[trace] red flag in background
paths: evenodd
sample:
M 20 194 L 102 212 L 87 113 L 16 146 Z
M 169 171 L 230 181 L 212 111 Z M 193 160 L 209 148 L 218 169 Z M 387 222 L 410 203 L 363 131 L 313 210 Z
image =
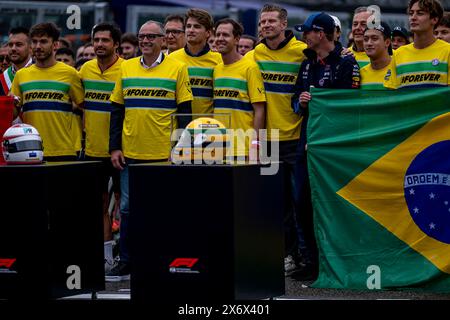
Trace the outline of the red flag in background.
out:
M 8 128 L 12 125 L 13 118 L 13 114 L 14 102 L 13 97 L 7 96 L 0 96 L 0 164 L 5 164 L 5 161 L 3 157 L 3 152 L 1 152 L 2 148 L 3 140 L 3 135 Z

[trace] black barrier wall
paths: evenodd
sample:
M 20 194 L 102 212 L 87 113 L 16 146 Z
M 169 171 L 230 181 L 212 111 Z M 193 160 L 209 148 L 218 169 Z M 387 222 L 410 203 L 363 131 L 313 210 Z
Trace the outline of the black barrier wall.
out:
M 244 299 L 264 299 L 284 294 L 283 243 L 283 193 L 282 172 L 269 176 L 260 175 L 260 165 L 178 166 L 161 163 L 130 165 L 130 217 L 131 299 L 140 302 L 156 301 L 175 302 L 221 302 Z
M 0 299 L 46 299 L 104 290 L 103 232 L 102 207 L 102 194 L 99 175 L 100 162 L 72 162 L 70 163 L 49 163 L 40 165 L 0 166 L 0 194 L 2 199 L 0 209 Z

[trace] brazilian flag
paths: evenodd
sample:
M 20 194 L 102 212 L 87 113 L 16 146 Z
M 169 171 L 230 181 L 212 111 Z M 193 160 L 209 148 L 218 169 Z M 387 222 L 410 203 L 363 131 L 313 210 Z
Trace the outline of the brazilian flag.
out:
M 308 165 L 314 211 L 315 233 L 319 250 L 319 276 L 313 287 L 330 288 L 371 289 L 375 288 L 388 289 L 413 289 L 446 292 L 450 292 L 450 88 L 444 87 L 427 89 L 384 91 L 311 89 L 313 98 L 309 106 L 310 116 L 308 126 Z

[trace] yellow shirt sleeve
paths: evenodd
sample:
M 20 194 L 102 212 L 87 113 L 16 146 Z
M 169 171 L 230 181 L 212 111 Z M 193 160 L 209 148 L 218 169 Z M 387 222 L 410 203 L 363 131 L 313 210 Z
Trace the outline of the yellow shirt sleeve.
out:
M 69 91 L 69 95 L 72 101 L 76 103 L 78 105 L 84 102 L 84 89 L 82 84 L 81 79 L 77 71 L 74 68 L 73 72 Z
M 123 90 L 122 85 L 122 66 L 119 73 L 120 74 L 118 74 L 114 88 L 110 98 L 110 101 L 120 104 L 124 104 Z
M 447 76 L 447 83 L 450 87 L 450 53 L 448 57 L 449 57 L 449 58 L 447 62 L 448 67 Z
M 251 103 L 262 102 L 266 102 L 266 98 L 263 79 L 262 74 L 258 66 L 259 65 L 254 64 L 253 66 L 248 69 L 247 79 L 248 87 L 248 92 Z
M 395 52 L 392 57 L 391 64 L 391 66 L 387 73 L 385 77 L 384 84 L 383 82 L 384 87 L 391 89 L 396 89 L 398 88 L 397 79 L 396 69 Z
M 18 72 L 14 78 L 14 80 L 13 80 L 10 92 L 15 96 L 18 96 L 20 99 L 20 104 L 23 104 L 23 100 L 22 93 L 20 87 L 20 73 Z
M 191 101 L 193 100 L 193 96 L 188 73 L 187 65 L 183 64 L 178 73 L 177 83 L 176 90 L 176 98 L 177 104 L 179 104 L 187 101 Z

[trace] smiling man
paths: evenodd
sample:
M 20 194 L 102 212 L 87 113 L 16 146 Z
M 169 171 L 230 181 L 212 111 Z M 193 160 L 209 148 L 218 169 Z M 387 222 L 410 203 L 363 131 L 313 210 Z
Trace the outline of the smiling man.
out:
M 300 128 L 302 117 L 294 112 L 291 107 L 291 98 L 294 93 L 294 87 L 300 66 L 305 57 L 303 51 L 306 47 L 305 43 L 297 40 L 291 30 L 287 30 L 288 23 L 287 18 L 288 14 L 286 8 L 273 4 L 265 4 L 260 11 L 259 25 L 263 39 L 253 50 L 246 54 L 246 58 L 253 58 L 260 68 L 264 82 L 267 102 L 266 115 L 266 122 L 269 144 L 279 144 L 279 159 L 283 161 L 285 186 L 284 220 L 285 244 L 285 269 L 287 275 L 295 266 L 293 260 L 298 260 L 298 240 L 299 236 L 296 222 L 299 209 L 299 196 L 297 192 L 299 182 L 298 169 L 300 158 L 298 145 L 300 137 Z M 271 135 L 271 129 L 278 131 L 279 135 Z
M 128 233 L 128 218 L 130 214 L 129 201 L 128 164 L 140 162 L 167 161 L 170 151 L 171 115 L 177 113 L 191 113 L 191 106 L 192 96 L 186 64 L 163 54 L 161 50 L 165 34 L 163 25 L 155 21 L 148 21 L 141 26 L 138 35 L 139 45 L 142 55 L 122 62 L 119 75 L 110 99 L 112 103 L 109 149 L 113 166 L 120 171 L 121 198 L 120 203 L 120 263 L 107 275 L 106 280 L 117 281 L 129 279 L 130 275 Z M 178 123 L 178 127 L 184 127 L 182 123 Z
M 215 66 L 222 62 L 221 55 L 211 50 L 207 42 L 213 31 L 213 20 L 210 14 L 206 11 L 202 9 L 189 9 L 186 14 L 185 19 L 186 26 L 185 29 L 186 40 L 187 42 L 185 47 L 170 54 L 171 57 L 187 64 L 188 68 L 190 83 L 192 87 L 194 98 L 192 105 L 192 112 L 199 114 L 208 114 L 213 112 L 213 70 Z
M 364 46 L 363 42 L 364 36 L 364 32 L 367 27 L 367 20 L 371 14 L 366 7 L 359 7 L 355 9 L 353 18 L 352 23 L 352 27 L 351 32 L 353 37 L 354 45 L 348 48 L 354 55 L 356 60 L 361 68 L 369 63 L 369 59 L 364 50 Z
M 410 30 L 414 35 L 414 42 L 399 48 L 393 54 L 391 71 L 385 82 L 385 86 L 392 89 L 403 88 L 436 87 L 450 85 L 450 44 L 433 36 L 434 29 L 443 16 L 443 8 L 439 1 L 435 0 L 410 0 L 408 7 L 408 11 Z
M 221 19 L 215 25 L 215 32 L 216 46 L 218 51 L 222 56 L 223 62 L 214 68 L 214 113 L 231 113 L 231 129 L 243 129 L 235 132 L 234 139 L 235 143 L 234 156 L 243 158 L 249 156 L 249 146 L 253 145 L 257 148 L 259 144 L 258 136 L 259 130 L 265 128 L 265 105 L 266 99 L 263 80 L 258 66 L 252 59 L 243 59 L 242 55 L 236 50 L 243 32 L 242 26 L 233 19 Z M 243 133 L 250 129 L 255 130 L 255 135 L 250 137 L 250 142 Z
M 179 15 L 170 15 L 166 17 L 164 26 L 166 35 L 167 55 L 175 51 L 184 47 L 186 43 L 185 32 L 185 24 L 184 17 Z
M 391 39 L 391 28 L 385 23 L 381 21 L 380 25 L 372 29 L 366 29 L 364 35 L 364 49 L 367 55 L 370 59 L 370 63 L 360 70 L 361 78 L 361 88 L 371 90 L 381 90 L 385 89 L 383 84 L 387 73 L 391 68 L 391 62 L 392 60 L 390 54 L 392 54 Z

